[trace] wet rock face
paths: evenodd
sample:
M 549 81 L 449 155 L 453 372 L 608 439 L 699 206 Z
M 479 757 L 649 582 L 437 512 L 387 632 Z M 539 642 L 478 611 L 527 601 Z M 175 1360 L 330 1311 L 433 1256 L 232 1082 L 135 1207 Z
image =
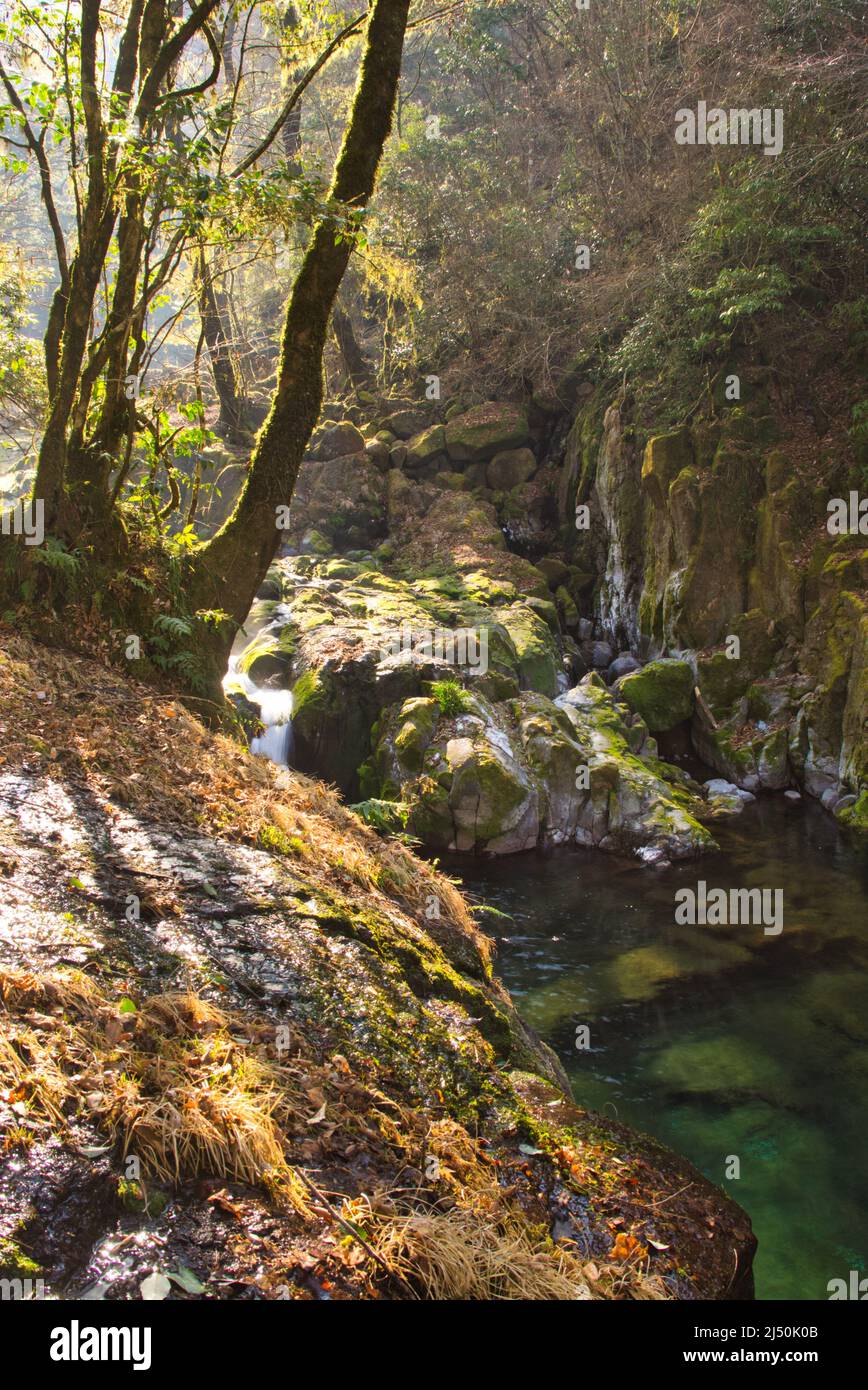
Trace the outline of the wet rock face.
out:
M 824 486 L 804 464 L 798 447 L 788 453 L 760 370 L 742 375 L 743 402 L 711 418 L 635 441 L 622 401 L 610 405 L 597 391 L 577 410 L 564 447 L 559 489 L 560 516 L 568 524 L 575 504 L 588 505 L 590 528 L 574 537 L 570 560 L 595 572 L 594 613 L 606 631 L 637 657 L 679 656 L 689 661 L 700 694 L 695 712 L 690 707 L 685 674 L 683 698 L 673 691 L 670 711 L 651 689 L 647 669 L 616 676 L 621 694 L 661 732 L 673 717 L 691 718 L 694 750 L 724 777 L 751 791 L 797 787 L 820 800 L 847 824 L 859 819 L 852 809 L 867 786 L 868 692 L 865 685 L 867 555 L 858 536 L 832 537 L 826 529 Z

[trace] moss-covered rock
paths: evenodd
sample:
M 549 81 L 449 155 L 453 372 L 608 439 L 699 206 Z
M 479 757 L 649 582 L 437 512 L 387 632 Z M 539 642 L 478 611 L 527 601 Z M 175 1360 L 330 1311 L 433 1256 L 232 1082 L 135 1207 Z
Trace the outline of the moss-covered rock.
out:
M 868 835 L 868 790 L 861 792 L 854 804 L 845 807 L 836 811 L 836 816 L 840 823 L 850 829 L 856 830 Z
M 499 452 L 522 448 L 530 442 L 530 431 L 526 412 L 519 407 L 506 403 L 488 402 L 451 419 L 446 426 L 445 443 L 450 458 L 459 462 L 476 462 L 489 459 Z
M 499 612 L 499 620 L 509 637 L 515 650 L 521 688 L 536 691 L 551 697 L 557 693 L 559 686 L 560 660 L 552 633 L 548 625 L 526 604 L 517 604 Z
M 634 713 L 639 714 L 652 733 L 668 731 L 691 717 L 694 705 L 694 677 L 692 668 L 688 662 L 676 659 L 660 659 L 648 663 L 643 669 L 623 677 L 618 683 L 619 694 Z
M 668 497 L 670 485 L 684 469 L 689 469 L 693 463 L 693 452 L 689 431 L 682 429 L 652 437 L 646 445 L 641 472 L 642 485 L 658 505 L 664 505 Z
M 435 425 L 410 438 L 407 447 L 406 467 L 411 468 L 420 468 L 428 464 L 445 454 L 446 442 L 444 426 Z
M 494 455 L 487 467 L 487 482 L 489 487 L 498 492 L 507 492 L 532 478 L 537 469 L 537 462 L 532 450 L 525 448 L 503 450 Z
M 440 719 L 430 738 L 431 711 L 425 710 L 421 737 L 417 725 L 423 702 L 411 701 L 385 714 L 378 724 L 374 762 L 380 776 L 379 791 L 408 807 L 407 830 L 431 848 L 506 854 L 528 849 L 539 843 L 595 845 L 610 850 L 686 858 L 715 846 L 698 818 L 703 806 L 683 787 L 679 770 L 636 756 L 632 726 L 598 677 L 588 679 L 554 703 L 539 693 L 525 691 L 517 698 L 496 702 L 482 696 L 476 687 L 469 693 L 466 711 L 457 717 Z

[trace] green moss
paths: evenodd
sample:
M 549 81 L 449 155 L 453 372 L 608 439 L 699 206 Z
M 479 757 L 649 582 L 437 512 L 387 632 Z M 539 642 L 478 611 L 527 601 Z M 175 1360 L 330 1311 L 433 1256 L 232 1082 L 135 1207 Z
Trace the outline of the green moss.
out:
M 292 688 L 293 702 L 293 721 L 297 722 L 305 711 L 320 710 L 325 708 L 327 703 L 327 691 L 320 672 L 314 670 L 310 670 L 303 673 Z
M 625 700 L 631 710 L 641 716 L 651 732 L 666 731 L 691 717 L 694 703 L 694 681 L 692 669 L 688 663 L 675 659 L 661 659 L 649 663 L 641 670 L 624 677 L 619 686 L 620 697 Z
M 41 1267 L 21 1250 L 20 1246 L 12 1238 L 2 1238 L 0 1242 L 0 1269 L 6 1277 L 33 1278 L 41 1274 Z
M 862 791 L 853 805 L 845 808 L 837 814 L 837 818 L 841 824 L 852 830 L 857 830 L 864 833 L 868 833 L 868 791 Z
M 557 649 L 551 632 L 547 624 L 525 604 L 516 604 L 499 614 L 500 620 L 513 645 L 517 661 L 521 688 L 540 692 L 552 699 L 557 692 L 559 663 Z
M 689 432 L 685 428 L 653 437 L 646 444 L 641 473 L 642 485 L 657 505 L 664 505 L 668 496 L 670 485 L 679 474 L 693 464 L 693 451 Z

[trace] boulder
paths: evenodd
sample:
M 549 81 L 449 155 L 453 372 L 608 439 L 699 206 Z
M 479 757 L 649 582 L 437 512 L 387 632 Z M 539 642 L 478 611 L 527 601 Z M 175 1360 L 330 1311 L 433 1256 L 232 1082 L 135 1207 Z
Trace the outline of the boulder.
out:
M 605 670 L 612 664 L 615 654 L 610 642 L 602 640 L 587 640 L 581 643 L 581 656 L 587 668 L 601 671 Z
M 608 668 L 606 672 L 606 679 L 608 684 L 612 685 L 623 676 L 630 674 L 641 669 L 641 663 L 630 652 L 621 652 L 615 659 Z
M 445 428 L 441 425 L 435 425 L 412 437 L 407 446 L 406 466 L 412 469 L 422 467 L 436 461 L 446 450 Z
M 562 560 L 553 556 L 546 556 L 536 562 L 536 566 L 543 575 L 550 588 L 555 590 L 568 580 L 570 573 L 570 567 Z
M 365 439 L 358 427 L 350 421 L 343 421 L 332 426 L 326 427 L 318 437 L 315 446 L 315 456 L 322 460 L 326 461 L 363 451 L 365 444 Z
M 457 462 L 476 462 L 491 459 L 499 452 L 523 448 L 530 441 L 530 431 L 526 412 L 516 405 L 488 402 L 451 419 L 445 427 L 445 442 L 450 458 Z
M 430 412 L 421 407 L 411 406 L 402 408 L 383 418 L 381 424 L 400 440 L 408 440 L 421 433 L 427 429 L 430 423 Z
M 391 464 L 389 445 L 380 439 L 374 438 L 366 443 L 365 452 L 381 471 L 387 471 Z
M 430 699 L 411 699 L 384 714 L 377 728 L 378 743 L 371 763 L 375 774 L 366 790 L 375 798 L 390 797 L 407 809 L 407 830 L 429 848 L 504 854 L 524 851 L 538 844 L 579 844 L 639 854 L 643 862 L 684 859 L 714 846 L 696 815 L 705 804 L 661 775 L 668 765 L 649 767 L 630 751 L 627 727 L 611 696 L 595 676 L 554 702 L 530 690 L 511 700 L 496 702 L 481 695 L 477 687 L 465 693 L 465 712 L 445 716 Z
M 620 696 L 634 712 L 642 717 L 652 733 L 668 731 L 691 717 L 695 702 L 693 670 L 688 662 L 672 658 L 650 661 L 645 667 L 622 678 L 617 687 Z
M 529 480 L 536 473 L 537 461 L 529 447 L 499 451 L 488 464 L 486 476 L 489 487 L 496 491 L 506 492 Z

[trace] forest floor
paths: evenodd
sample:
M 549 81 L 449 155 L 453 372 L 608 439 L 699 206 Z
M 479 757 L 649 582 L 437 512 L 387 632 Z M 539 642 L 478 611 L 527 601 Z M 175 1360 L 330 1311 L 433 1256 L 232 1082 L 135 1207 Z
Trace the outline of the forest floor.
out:
M 746 1215 L 691 1167 L 651 1140 L 574 1106 L 557 1060 L 523 1024 L 492 970 L 490 945 L 456 886 L 398 841 L 379 838 L 320 783 L 251 756 L 243 745 L 206 729 L 180 704 L 90 659 L 40 646 L 0 630 L 0 1276 L 44 1279 L 47 1296 L 65 1298 L 749 1298 L 754 1240 Z

